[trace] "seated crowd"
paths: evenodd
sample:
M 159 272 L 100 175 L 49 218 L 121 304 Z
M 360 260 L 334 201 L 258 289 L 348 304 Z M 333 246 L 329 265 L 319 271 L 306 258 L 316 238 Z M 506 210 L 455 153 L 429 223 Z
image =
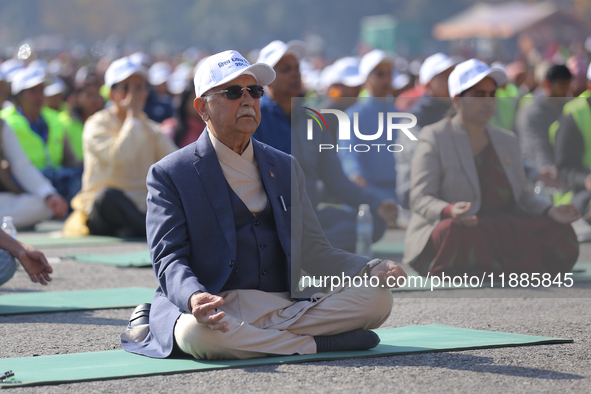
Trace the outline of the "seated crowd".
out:
M 437 53 L 424 59 L 414 82 L 401 86 L 397 58 L 375 48 L 360 58 L 347 57 L 326 66 L 314 82 L 300 71 L 310 66 L 303 41 L 272 41 L 251 62 L 265 65 L 275 73 L 260 98 L 260 118 L 252 138 L 298 159 L 313 212 L 331 246 L 354 253 L 357 242 L 357 215 L 360 204 L 369 205 L 373 218 L 373 242 L 379 240 L 388 228 L 407 227 L 403 261 L 414 267 L 421 275 L 535 272 L 567 273 L 578 258 L 578 242 L 591 234 L 591 79 L 590 66 L 587 87 L 574 86 L 568 66 L 546 62 L 535 69 L 540 78 L 536 87 L 520 83 L 528 69 L 501 65 L 490 67 L 476 59 L 466 60 Z M 38 222 L 51 218 L 65 220 L 64 236 L 103 235 L 130 238 L 146 238 L 146 223 L 151 197 L 146 181 L 151 166 L 179 149 L 192 149 L 211 127 L 197 104 L 201 100 L 191 79 L 208 60 L 205 56 L 194 68 L 185 61 L 173 69 L 168 61 L 152 61 L 147 54 L 138 53 L 101 65 L 80 67 L 74 76 L 63 77 L 40 59 L 28 63 L 13 58 L 0 63 L 0 159 L 0 216 L 12 216 L 17 229 L 31 229 Z M 340 146 L 341 121 L 328 112 L 317 124 L 301 108 L 339 110 L 349 118 L 349 145 L 400 146 L 400 150 L 317 149 L 321 146 Z M 409 130 L 418 140 L 390 126 L 386 113 L 411 113 L 416 121 Z M 240 93 L 227 89 L 227 97 Z

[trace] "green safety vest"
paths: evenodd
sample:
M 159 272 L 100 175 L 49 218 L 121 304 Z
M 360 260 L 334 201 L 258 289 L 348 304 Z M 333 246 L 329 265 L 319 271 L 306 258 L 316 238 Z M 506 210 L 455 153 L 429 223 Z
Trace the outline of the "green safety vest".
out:
M 572 115 L 576 125 L 584 140 L 584 154 L 582 160 L 582 164 L 586 167 L 591 167 L 591 108 L 586 98 L 591 96 L 591 91 L 587 90 L 582 94 L 564 105 L 563 112 L 564 116 Z M 561 205 L 570 203 L 574 194 L 572 191 L 564 193 L 556 193 L 554 196 L 554 205 Z M 549 138 L 551 145 L 554 145 L 557 131 L 559 127 L 559 120 L 553 122 L 549 129 Z
M 513 132 L 513 127 L 517 110 L 517 100 L 520 96 L 520 91 L 514 84 L 509 83 L 503 88 L 498 88 L 495 96 L 501 100 L 497 100 L 497 107 L 495 115 L 490 122 L 493 125 Z
M 15 106 L 11 106 L 0 111 L 0 115 L 14 131 L 24 151 L 33 164 L 39 169 L 43 169 L 47 167 L 60 167 L 63 159 L 64 143 L 65 132 L 62 125 L 58 118 L 58 113 L 51 109 L 45 107 L 41 109 L 41 114 L 48 126 L 48 139 L 46 144 L 40 136 L 31 129 L 28 119 L 19 112 Z
M 64 128 L 73 152 L 77 160 L 83 160 L 82 136 L 84 124 L 79 119 L 75 119 L 70 115 L 69 111 L 63 111 L 59 113 L 58 117 Z

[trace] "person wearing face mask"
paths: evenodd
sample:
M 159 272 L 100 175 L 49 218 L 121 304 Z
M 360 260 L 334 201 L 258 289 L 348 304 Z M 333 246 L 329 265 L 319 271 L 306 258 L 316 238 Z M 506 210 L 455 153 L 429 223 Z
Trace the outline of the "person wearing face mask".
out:
M 106 71 L 105 83 L 110 89 L 111 107 L 97 112 L 86 121 L 83 132 L 84 169 L 82 190 L 72 201 L 73 213 L 65 223 L 64 232 L 65 236 L 85 235 L 89 234 L 128 237 L 145 237 L 145 219 L 147 190 L 145 180 L 149 167 L 160 159 L 177 149 L 174 145 L 160 130 L 158 124 L 148 119 L 143 110 L 148 93 L 147 80 L 147 72 L 143 66 L 125 57 L 113 62 Z
M 417 117 L 417 125 L 411 130 L 416 137 L 422 128 L 443 119 L 451 107 L 448 88 L 448 78 L 457 62 L 442 53 L 437 53 L 425 59 L 419 71 L 419 80 L 425 91 L 424 95 L 416 100 L 407 111 Z M 403 151 L 397 154 L 396 167 L 397 178 L 396 190 L 400 200 L 400 204 L 404 209 L 409 209 L 410 175 L 410 165 L 416 146 L 416 142 L 410 142 L 404 133 L 399 133 L 396 143 L 404 146 Z
M 471 59 L 456 66 L 449 78 L 449 89 L 457 114 L 422 129 L 411 167 L 410 205 L 412 213 L 405 240 L 404 260 L 423 275 L 440 276 L 522 273 L 555 274 L 568 272 L 577 260 L 579 248 L 571 223 L 581 217 L 573 205 L 554 206 L 549 202 L 537 197 L 526 177 L 522 164 L 519 142 L 513 133 L 488 124 L 495 111 L 496 89 L 507 80 L 503 70 L 489 67 L 476 59 Z

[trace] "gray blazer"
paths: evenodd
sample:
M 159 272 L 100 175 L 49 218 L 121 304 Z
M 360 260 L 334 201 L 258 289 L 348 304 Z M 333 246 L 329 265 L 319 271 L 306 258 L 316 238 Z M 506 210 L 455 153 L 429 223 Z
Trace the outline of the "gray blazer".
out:
M 422 129 L 411 166 L 411 179 L 410 206 L 412 214 L 406 233 L 403 263 L 409 263 L 416 259 L 426 246 L 431 233 L 439 223 L 441 211 L 452 202 L 465 201 L 473 203 L 469 215 L 475 214 L 480 210 L 481 200 L 480 185 L 468 135 L 457 114 L 453 119 L 447 118 Z M 538 198 L 533 191 L 533 187 L 527 179 L 523 168 L 519 142 L 513 134 L 495 126 L 487 125 L 487 131 L 491 142 L 504 168 L 518 208 L 526 214 L 533 216 L 540 216 L 551 204 Z

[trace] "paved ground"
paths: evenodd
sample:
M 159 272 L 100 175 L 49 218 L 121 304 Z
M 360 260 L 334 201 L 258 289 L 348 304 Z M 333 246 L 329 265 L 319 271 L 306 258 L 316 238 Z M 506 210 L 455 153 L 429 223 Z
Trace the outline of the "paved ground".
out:
M 591 393 L 591 284 L 580 284 L 571 289 L 527 290 L 491 289 L 396 293 L 392 314 L 383 327 L 438 323 L 468 328 L 546 336 L 572 338 L 576 342 L 569 344 L 522 347 L 439 353 L 237 369 L 26 388 L 12 388 L 10 392 L 68 393 L 89 392 L 197 392 L 220 393 L 247 392 L 352 392 L 455 392 L 512 393 L 516 392 Z M 86 312 L 76 312 L 0 317 L 0 358 L 120 349 L 119 335 L 124 329 L 132 308 Z M 133 286 L 156 287 L 156 281 L 151 269 L 121 268 L 81 263 L 58 258 L 69 253 L 113 253 L 143 249 L 144 244 L 132 244 L 69 248 L 43 248 L 55 268 L 54 281 L 46 288 L 31 283 L 22 268 L 12 280 L 0 288 L 0 294 L 28 291 L 52 291 Z M 583 244 L 579 261 L 591 261 L 591 244 Z M 389 240 L 401 240 L 405 234 L 398 230 L 387 233 Z

